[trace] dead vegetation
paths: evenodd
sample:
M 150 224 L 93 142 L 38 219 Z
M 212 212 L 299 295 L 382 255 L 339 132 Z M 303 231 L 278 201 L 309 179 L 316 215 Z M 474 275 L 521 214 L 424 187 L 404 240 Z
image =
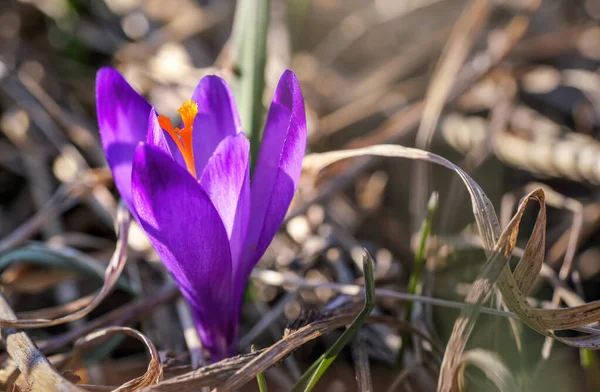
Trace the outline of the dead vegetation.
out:
M 600 9 L 595 0 L 471 0 L 307 0 L 273 1 L 268 43 L 265 102 L 269 102 L 276 80 L 285 68 L 294 69 L 302 84 L 309 124 L 309 144 L 298 194 L 279 233 L 253 274 L 243 312 L 239 356 L 210 364 L 202 353 L 187 309 L 140 229 L 120 204 L 104 162 L 95 120 L 94 75 L 100 65 L 114 65 L 165 114 L 173 113 L 203 75 L 215 72 L 231 80 L 234 76 L 230 39 L 235 7 L 234 1 L 150 0 L 5 1 L 0 4 L 0 315 L 2 342 L 0 384 L 8 391 L 88 390 L 105 391 L 255 390 L 257 374 L 264 373 L 270 390 L 291 390 L 304 371 L 331 346 L 364 306 L 363 248 L 374 257 L 375 304 L 367 320 L 316 386 L 316 390 L 439 391 L 470 390 L 530 391 L 597 390 L 600 302 L 599 280 L 600 176 Z M 436 190 L 440 205 L 429 220 L 431 233 L 423 238 L 419 229 L 427 215 L 427 199 Z M 424 268 L 414 268 L 421 255 Z

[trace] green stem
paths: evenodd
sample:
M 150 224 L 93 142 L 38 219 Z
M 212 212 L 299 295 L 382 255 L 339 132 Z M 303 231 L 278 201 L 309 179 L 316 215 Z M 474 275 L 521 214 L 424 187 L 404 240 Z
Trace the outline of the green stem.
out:
M 326 353 L 320 356 L 300 378 L 291 391 L 298 392 L 302 391 L 307 392 L 311 391 L 316 384 L 344 347 L 356 333 L 369 315 L 374 306 L 375 292 L 373 265 L 373 261 L 370 255 L 365 248 L 365 254 L 363 258 L 363 267 L 365 278 L 365 303 L 363 308 L 360 313 L 356 316 L 350 325 L 338 340 L 328 349 Z
M 237 6 L 233 29 L 232 55 L 235 69 L 238 76 L 236 86 L 236 92 L 241 120 L 251 144 L 251 168 L 254 167 L 260 146 L 263 109 L 262 100 L 265 82 L 265 74 L 266 54 L 270 7 L 270 0 L 239 0 Z
M 264 376 L 262 373 L 258 373 L 257 376 L 257 381 L 259 389 L 260 392 L 268 392 L 268 388 L 265 377 Z M 253 344 L 251 347 L 251 352 L 255 352 L 256 350 Z
M 439 205 L 439 196 L 437 192 L 433 192 L 430 197 L 427 208 L 427 215 L 422 223 L 419 233 L 419 244 L 415 256 L 413 270 L 410 276 L 407 289 L 407 293 L 412 295 L 417 294 L 417 288 L 421 278 L 422 271 L 426 258 L 427 241 L 431 232 L 432 222 Z M 402 336 L 402 344 L 401 349 L 398 354 L 397 363 L 401 368 L 404 349 L 409 345 L 410 337 L 410 333 L 404 333 Z M 407 323 L 411 322 L 413 310 L 413 302 L 408 302 L 406 307 L 405 316 L 405 320 Z
M 592 350 L 584 348 L 579 350 L 580 358 L 580 364 L 584 370 L 586 376 L 587 382 L 588 387 L 592 390 L 597 390 L 600 386 L 600 376 L 598 375 L 596 353 Z
M 433 218 L 438 208 L 439 202 L 439 196 L 437 192 L 433 192 L 430 197 L 428 204 L 428 208 L 427 215 L 421 226 L 419 234 L 419 246 L 415 255 L 413 270 L 409 279 L 407 291 L 408 294 L 417 294 L 417 287 L 420 281 L 423 267 L 426 257 L 427 240 L 431 232 Z M 413 303 L 409 302 L 407 305 L 407 309 L 405 319 L 407 322 L 411 322 Z

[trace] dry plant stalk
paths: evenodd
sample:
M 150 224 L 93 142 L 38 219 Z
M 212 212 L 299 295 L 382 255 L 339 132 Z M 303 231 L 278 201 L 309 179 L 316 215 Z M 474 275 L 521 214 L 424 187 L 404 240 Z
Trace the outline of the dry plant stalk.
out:
M 340 313 L 328 315 L 285 335 L 285 337 L 266 349 L 247 354 L 242 354 L 163 381 L 155 385 L 144 388 L 142 392 L 173 392 L 185 390 L 198 390 L 203 387 L 213 387 L 220 391 L 236 390 L 256 377 L 256 375 L 278 364 L 285 358 L 307 342 L 325 334 L 333 331 L 350 323 L 357 314 L 358 308 Z M 366 323 L 386 323 L 392 325 L 397 325 L 397 321 L 394 317 L 382 316 L 368 316 Z M 420 333 L 415 328 L 414 333 Z
M 416 147 L 427 149 L 431 142 L 440 114 L 452 88 L 457 75 L 461 69 L 479 32 L 486 24 L 490 10 L 489 0 L 473 0 L 471 4 L 464 10 L 454 27 L 427 90 L 421 123 L 417 132 Z
M 37 392 L 55 391 L 76 392 L 83 392 L 82 389 L 76 386 L 60 375 L 25 332 L 12 328 L 2 328 L 1 333 L 6 346 L 6 350 L 15 362 L 19 370 L 25 379 L 28 387 L 28 391 Z M 6 319 L 16 318 L 14 313 L 4 298 L 0 294 L 0 316 Z
M 259 373 L 275 365 L 292 352 L 305 343 L 333 330 L 343 326 L 352 321 L 356 313 L 345 313 L 316 321 L 291 333 L 268 348 L 251 354 L 245 354 L 230 358 L 222 361 L 170 379 L 148 388 L 143 389 L 144 392 L 172 392 L 184 390 L 196 390 L 202 387 L 217 387 L 218 391 L 235 390 L 251 380 Z M 228 381 L 221 385 L 226 380 Z
M 425 96 L 422 117 L 416 136 L 415 146 L 425 150 L 429 149 L 440 115 L 457 77 L 468 56 L 472 46 L 478 34 L 487 22 L 490 11 L 490 5 L 488 0 L 473 0 L 463 11 L 459 19 L 454 25 L 449 39 L 445 46 Z M 430 193 L 430 167 L 424 162 L 416 162 L 413 168 L 411 180 L 411 210 L 413 214 L 413 223 L 421 222 L 425 214 L 425 206 L 422 202 Z

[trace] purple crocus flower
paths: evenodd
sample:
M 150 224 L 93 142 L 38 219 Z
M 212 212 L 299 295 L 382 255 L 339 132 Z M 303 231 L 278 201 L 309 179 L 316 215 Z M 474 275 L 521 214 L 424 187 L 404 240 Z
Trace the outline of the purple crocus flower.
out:
M 306 143 L 306 124 L 304 104 L 299 84 L 293 72 L 285 70 L 278 84 L 267 118 L 260 151 L 251 182 L 249 173 L 250 153 L 249 142 L 242 130 L 234 99 L 225 81 L 216 76 L 206 76 L 199 83 L 190 99 L 178 109 L 183 121 L 180 128 L 173 128 L 166 117 L 157 115 L 151 105 L 134 90 L 114 68 L 103 68 L 97 73 L 96 90 L 97 113 L 102 144 L 118 190 L 190 304 L 201 340 L 215 361 L 234 354 L 243 292 L 251 271 L 272 240 L 285 215 L 294 194 L 299 177 Z

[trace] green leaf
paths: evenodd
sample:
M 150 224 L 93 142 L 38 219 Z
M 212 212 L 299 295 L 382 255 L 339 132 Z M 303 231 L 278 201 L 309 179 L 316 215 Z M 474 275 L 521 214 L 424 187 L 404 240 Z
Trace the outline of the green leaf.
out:
M 232 36 L 232 56 L 237 79 L 235 89 L 241 120 L 251 144 L 251 168 L 255 164 L 260 145 L 263 111 L 262 100 L 265 82 L 265 73 L 267 38 L 270 8 L 270 0 L 239 0 L 236 9 Z

